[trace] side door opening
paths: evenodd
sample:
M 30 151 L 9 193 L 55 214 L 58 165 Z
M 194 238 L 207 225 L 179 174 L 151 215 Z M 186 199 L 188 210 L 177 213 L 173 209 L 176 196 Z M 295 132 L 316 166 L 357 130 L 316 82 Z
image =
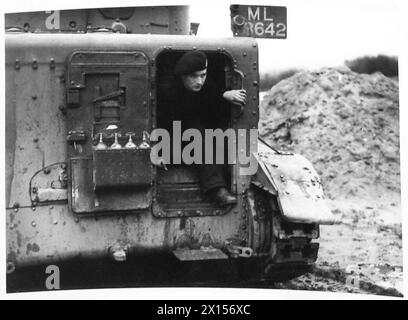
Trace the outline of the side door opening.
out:
M 202 190 L 197 168 L 194 164 L 189 165 L 181 163 L 182 164 L 167 164 L 167 170 L 157 169 L 157 205 L 154 213 L 158 216 L 188 216 L 221 214 L 226 211 L 216 205 Z M 156 113 L 157 117 L 156 127 L 166 129 L 172 138 L 173 120 L 171 111 L 177 111 L 181 104 L 170 98 L 174 86 L 180 79 L 174 75 L 174 68 L 178 60 L 186 51 L 171 50 L 161 52 L 157 58 L 156 80 L 157 84 L 157 108 Z M 210 81 L 212 86 L 216 87 L 220 93 L 232 88 L 232 59 L 225 53 L 205 51 L 208 62 L 206 82 Z M 219 128 L 223 131 L 232 127 L 231 114 L 231 106 L 225 101 L 221 101 L 218 105 L 214 106 L 211 123 L 211 129 Z M 231 191 L 233 175 L 233 164 L 228 164 L 227 143 L 228 138 L 224 137 L 224 159 L 223 172 L 227 187 Z

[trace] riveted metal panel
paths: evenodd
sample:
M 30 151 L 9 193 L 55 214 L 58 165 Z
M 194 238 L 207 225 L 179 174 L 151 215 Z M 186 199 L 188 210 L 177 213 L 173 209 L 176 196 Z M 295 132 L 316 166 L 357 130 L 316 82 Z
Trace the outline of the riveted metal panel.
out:
M 152 184 L 152 173 L 150 161 L 150 149 L 121 149 L 117 150 L 94 150 L 93 155 L 94 173 L 93 173 L 95 189 L 114 188 L 147 187 Z
M 150 114 L 148 106 L 149 98 L 149 71 L 148 58 L 142 51 L 75 51 L 68 57 L 67 84 L 67 99 L 76 90 L 75 96 L 79 95 L 78 104 L 74 108 L 69 107 L 67 111 L 68 131 L 68 155 L 71 159 L 71 207 L 76 213 L 109 212 L 145 209 L 151 204 L 151 195 L 152 167 L 149 156 L 149 150 L 136 149 L 118 150 L 109 149 L 114 142 L 112 134 L 122 139 L 116 142 L 125 145 L 123 138 L 127 139 L 126 134 L 130 134 L 138 145 L 142 142 L 143 132 L 150 130 Z M 99 138 L 104 140 L 108 150 L 95 150 Z M 115 128 L 112 132 L 111 127 Z
M 301 155 L 293 154 L 281 154 L 271 149 L 265 144 L 260 142 L 257 157 L 259 164 L 258 170 L 267 178 L 272 189 L 277 191 L 278 195 L 278 202 L 283 218 L 289 221 L 299 223 L 308 223 L 331 224 L 338 222 L 331 212 L 326 202 L 320 178 L 310 162 Z
M 92 258 L 107 259 L 109 247 L 119 244 L 127 248 L 130 255 L 135 255 L 145 252 L 171 251 L 182 247 L 188 249 L 198 249 L 202 246 L 207 246 L 211 245 L 215 248 L 222 249 L 226 239 L 234 237 L 237 228 L 236 221 L 227 216 L 162 219 L 157 219 L 152 216 L 149 210 L 142 210 L 137 214 L 106 215 L 90 216 L 79 216 L 73 215 L 66 205 L 58 204 L 51 206 L 40 206 L 34 211 L 30 208 L 11 209 L 7 210 L 6 226 L 7 236 L 7 262 L 11 262 L 17 267 L 42 263 L 63 263 L 66 259 L 79 258 L 85 259 Z
M 57 64 L 55 69 L 50 69 L 49 60 L 44 63 L 39 61 L 37 69 L 33 69 L 31 63 L 21 60 L 20 68 L 16 70 L 13 65 L 6 65 L 6 139 L 6 149 L 7 153 L 6 164 L 6 190 L 7 208 L 17 204 L 21 207 L 32 205 L 29 189 L 30 180 L 40 170 L 51 164 L 66 161 L 65 133 L 66 134 L 65 118 L 61 111 L 61 107 L 64 103 L 64 84 L 61 79 L 63 72 L 63 64 Z M 11 53 L 6 50 L 6 58 L 11 57 Z
M 190 31 L 189 11 L 188 6 L 151 6 L 149 7 L 140 7 L 96 8 L 65 10 L 10 13 L 5 14 L 5 22 L 6 30 L 12 28 L 19 29 L 23 32 L 50 33 L 56 32 L 63 33 L 76 33 L 97 32 L 105 29 L 105 32 L 115 32 L 141 34 L 171 34 L 188 35 Z
M 7 114 L 7 149 L 10 153 L 7 162 L 7 176 L 8 204 L 10 208 L 7 212 L 7 228 L 8 255 L 10 259 L 20 265 L 60 261 L 72 257 L 104 257 L 107 253 L 107 248 L 117 242 L 128 244 L 132 253 L 141 250 L 166 250 L 174 248 L 181 243 L 187 244 L 193 249 L 199 249 L 201 243 L 207 243 L 207 234 L 211 235 L 213 247 L 222 248 L 226 239 L 239 238 L 241 243 L 245 242 L 247 232 L 241 223 L 242 201 L 240 197 L 238 204 L 224 215 L 180 217 L 174 216 L 170 219 L 157 219 L 151 212 L 149 206 L 150 194 L 139 193 L 132 204 L 124 200 L 118 215 L 76 215 L 67 204 L 58 203 L 52 206 L 41 204 L 32 208 L 29 190 L 29 181 L 36 172 L 54 163 L 67 162 L 70 180 L 74 171 L 79 171 L 71 182 L 74 187 L 67 192 L 70 198 L 80 188 L 95 194 L 93 187 L 92 148 L 97 142 L 87 129 L 79 126 L 67 127 L 68 118 L 76 109 L 67 105 L 67 87 L 78 94 L 74 101 L 80 109 L 83 101 L 83 93 L 87 84 L 81 77 L 75 78 L 73 86 L 65 73 L 67 58 L 72 52 L 87 51 L 141 52 L 146 56 L 152 69 L 156 55 L 168 45 L 190 51 L 193 47 L 212 52 L 223 48 L 240 70 L 247 70 L 246 59 L 242 65 L 243 50 L 249 53 L 247 57 L 257 57 L 257 48 L 252 46 L 252 40 L 242 39 L 210 39 L 182 36 L 157 36 L 112 34 L 6 34 L 6 77 L 12 81 L 7 82 L 6 102 Z M 106 194 L 102 197 L 76 198 L 78 211 L 96 210 L 98 202 L 108 210 L 118 209 Z M 120 108 L 128 106 L 127 88 L 124 94 L 114 98 Z M 246 110 L 235 124 L 235 128 L 248 128 Z M 244 184 L 239 186 L 239 193 L 249 186 L 249 177 L 244 177 Z M 74 147 L 76 141 L 78 154 L 67 156 L 67 150 Z M 94 89 L 89 94 L 93 105 L 98 89 Z M 18 196 L 22 198 L 21 207 L 12 207 Z M 155 97 L 154 90 L 149 87 L 146 91 L 147 97 Z M 257 78 L 257 72 L 253 70 L 246 77 Z M 141 63 L 129 69 L 148 68 Z M 257 121 L 255 116 L 251 115 L 251 125 L 255 126 Z M 118 141 L 123 145 L 128 139 L 123 135 Z M 36 100 L 30 97 L 36 89 L 39 93 Z M 106 77 L 111 80 L 119 74 L 114 72 Z M 101 72 L 106 71 L 105 66 L 94 66 Z M 257 107 L 257 96 L 251 105 L 251 109 Z M 113 142 L 113 137 L 106 137 L 108 145 Z M 147 130 L 151 131 L 153 124 L 148 122 Z M 148 99 L 146 109 L 153 108 Z M 37 69 L 33 69 L 33 59 L 36 60 Z M 103 92 L 98 97 L 118 90 Z M 71 139 L 67 149 L 67 138 Z M 251 93 L 257 92 L 253 87 Z M 118 70 L 124 66 L 116 66 Z M 31 140 L 34 133 L 38 134 Z M 78 65 L 78 70 L 84 66 Z

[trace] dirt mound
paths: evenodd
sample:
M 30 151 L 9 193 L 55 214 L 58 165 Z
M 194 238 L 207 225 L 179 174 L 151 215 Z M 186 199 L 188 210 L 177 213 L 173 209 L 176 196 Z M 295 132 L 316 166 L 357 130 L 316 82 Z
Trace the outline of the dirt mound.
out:
M 343 68 L 326 68 L 313 72 L 301 72 L 275 85 L 265 96 L 261 105 L 260 135 L 273 146 L 302 154 L 311 161 L 315 168 L 321 176 L 324 188 L 329 198 L 338 199 L 353 197 L 369 198 L 376 197 L 384 197 L 390 194 L 398 194 L 400 190 L 399 139 L 399 108 L 398 83 L 379 73 L 368 75 L 355 73 L 345 67 Z

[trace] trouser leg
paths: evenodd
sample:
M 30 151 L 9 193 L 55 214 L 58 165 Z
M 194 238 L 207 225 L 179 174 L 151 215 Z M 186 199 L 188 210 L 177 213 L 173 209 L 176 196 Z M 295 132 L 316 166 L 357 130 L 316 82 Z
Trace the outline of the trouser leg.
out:
M 201 188 L 204 193 L 206 193 L 212 189 L 222 187 L 227 187 L 223 171 L 223 165 L 211 164 L 202 164 L 197 166 Z
M 196 124 L 195 128 L 196 127 L 200 132 L 203 138 L 202 152 L 203 158 L 203 164 L 197 166 L 201 189 L 205 194 L 214 188 L 227 187 L 224 174 L 224 164 L 215 164 L 216 153 L 216 149 L 214 144 L 213 155 L 213 164 L 204 164 L 205 154 L 205 129 L 201 124 Z

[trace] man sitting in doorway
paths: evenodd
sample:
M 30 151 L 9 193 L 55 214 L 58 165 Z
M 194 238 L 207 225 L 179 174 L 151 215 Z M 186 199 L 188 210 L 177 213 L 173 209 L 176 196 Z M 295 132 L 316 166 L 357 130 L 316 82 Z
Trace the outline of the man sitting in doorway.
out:
M 245 105 L 246 101 L 246 94 L 245 90 L 222 90 L 216 87 L 211 79 L 207 78 L 207 69 L 208 61 L 204 52 L 196 50 L 185 53 L 178 61 L 174 69 L 176 80 L 167 87 L 163 99 L 165 99 L 167 105 L 173 106 L 173 110 L 166 110 L 167 122 L 172 121 L 181 121 L 182 132 L 189 128 L 197 128 L 204 135 L 204 129 L 215 128 L 217 125 L 217 117 L 221 112 L 220 108 L 227 102 L 241 106 Z M 223 165 L 215 164 L 201 164 L 197 166 L 202 191 L 207 194 L 220 206 L 224 206 L 236 203 L 237 199 L 228 191 L 227 186 L 223 172 Z

